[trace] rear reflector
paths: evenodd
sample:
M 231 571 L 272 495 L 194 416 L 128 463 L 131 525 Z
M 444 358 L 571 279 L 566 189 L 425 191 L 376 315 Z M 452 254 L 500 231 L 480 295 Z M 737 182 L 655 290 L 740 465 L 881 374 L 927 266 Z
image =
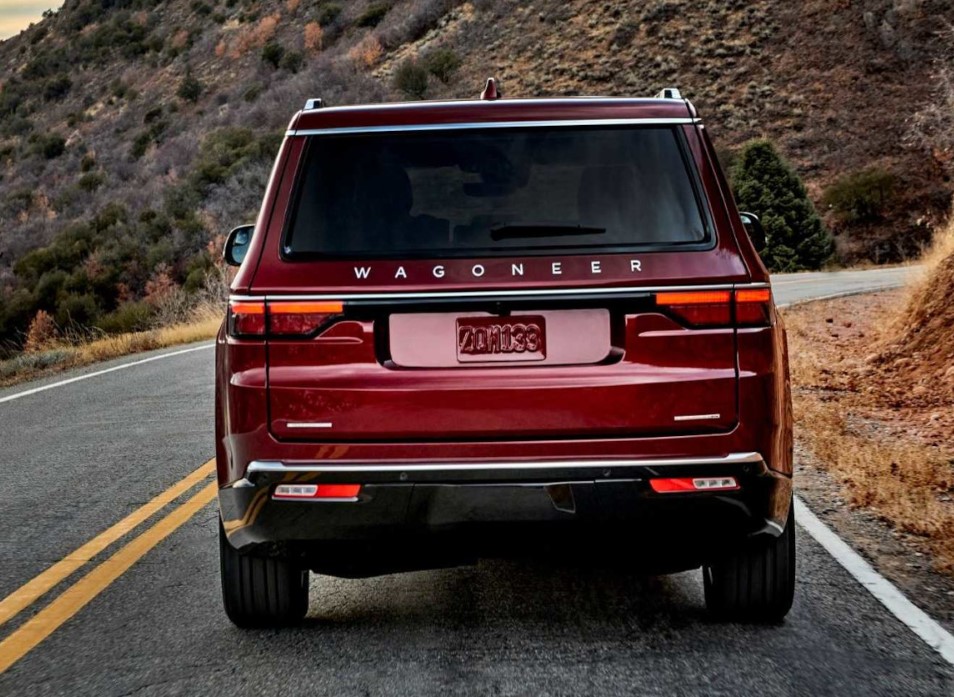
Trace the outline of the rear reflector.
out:
M 362 486 L 358 484 L 287 484 L 277 486 L 273 494 L 274 498 L 289 499 L 356 499 Z
M 650 487 L 657 493 L 672 493 L 706 491 L 724 491 L 740 489 L 735 477 L 723 477 L 689 478 L 662 478 L 650 480 Z

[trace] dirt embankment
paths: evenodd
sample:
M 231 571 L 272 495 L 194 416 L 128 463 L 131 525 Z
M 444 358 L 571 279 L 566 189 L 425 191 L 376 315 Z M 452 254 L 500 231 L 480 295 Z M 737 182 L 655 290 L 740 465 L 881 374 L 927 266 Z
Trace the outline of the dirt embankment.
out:
M 885 342 L 872 360 L 873 367 L 884 383 L 883 398 L 888 404 L 901 409 L 911 406 L 932 412 L 931 418 L 944 428 L 949 436 L 954 430 L 954 315 L 954 222 L 943 235 L 927 261 L 925 275 L 909 291 L 902 310 L 889 325 Z

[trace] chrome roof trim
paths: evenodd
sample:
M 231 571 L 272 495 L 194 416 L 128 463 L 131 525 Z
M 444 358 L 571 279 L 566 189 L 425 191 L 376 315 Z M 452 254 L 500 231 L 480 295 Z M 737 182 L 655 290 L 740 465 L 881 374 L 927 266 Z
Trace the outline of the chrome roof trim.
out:
M 230 300 L 239 301 L 270 300 L 274 299 L 289 300 L 337 300 L 341 301 L 358 300 L 442 299 L 549 297 L 584 295 L 597 297 L 627 295 L 637 293 L 649 293 L 679 291 L 733 290 L 740 288 L 760 288 L 771 287 L 768 283 L 754 283 L 732 284 L 619 287 L 611 288 L 560 288 L 493 290 L 405 291 L 359 292 L 303 294 L 230 295 Z
M 467 97 L 454 99 L 390 102 L 362 104 L 324 105 L 325 111 L 353 113 L 358 112 L 391 110 L 398 111 L 425 111 L 431 108 L 457 107 L 487 108 L 488 101 Z M 492 101 L 493 105 L 514 105 L 567 104 L 591 102 L 599 102 L 611 105 L 649 106 L 654 102 L 660 101 L 660 97 L 611 97 L 596 95 L 580 95 L 574 96 L 533 98 L 505 97 Z
M 340 127 L 332 128 L 287 130 L 285 136 L 304 136 L 390 132 L 463 130 L 481 129 L 591 126 L 648 125 L 691 125 L 702 122 L 697 118 L 682 117 L 684 118 L 641 118 L 521 121 L 456 122 L 452 123 L 409 124 L 399 124 L 375 126 Z

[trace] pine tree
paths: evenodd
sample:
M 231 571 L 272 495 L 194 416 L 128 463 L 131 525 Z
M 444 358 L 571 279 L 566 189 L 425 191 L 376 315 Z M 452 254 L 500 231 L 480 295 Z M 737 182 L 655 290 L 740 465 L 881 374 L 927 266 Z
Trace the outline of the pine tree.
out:
M 786 162 L 768 140 L 754 140 L 744 146 L 732 169 L 733 188 L 740 210 L 749 211 L 759 216 L 766 233 L 767 247 L 762 253 L 763 259 L 771 271 L 784 272 L 818 269 L 832 255 L 833 239 L 823 224 L 808 196 L 804 185 L 790 164 Z

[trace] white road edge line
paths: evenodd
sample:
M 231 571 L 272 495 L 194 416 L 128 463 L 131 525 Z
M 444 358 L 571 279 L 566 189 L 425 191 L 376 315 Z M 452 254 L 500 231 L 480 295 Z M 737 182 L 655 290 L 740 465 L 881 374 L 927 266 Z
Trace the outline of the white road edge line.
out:
M 143 364 L 214 347 L 214 343 L 208 343 L 200 346 L 183 349 L 146 358 L 119 365 L 34 388 L 0 398 L 0 403 L 7 402 L 80 381 Z
M 954 666 L 954 637 L 937 622 L 915 605 L 894 585 L 880 574 L 865 560 L 816 516 L 799 498 L 794 497 L 796 522 L 804 529 L 857 581 L 900 621 L 950 664 Z

